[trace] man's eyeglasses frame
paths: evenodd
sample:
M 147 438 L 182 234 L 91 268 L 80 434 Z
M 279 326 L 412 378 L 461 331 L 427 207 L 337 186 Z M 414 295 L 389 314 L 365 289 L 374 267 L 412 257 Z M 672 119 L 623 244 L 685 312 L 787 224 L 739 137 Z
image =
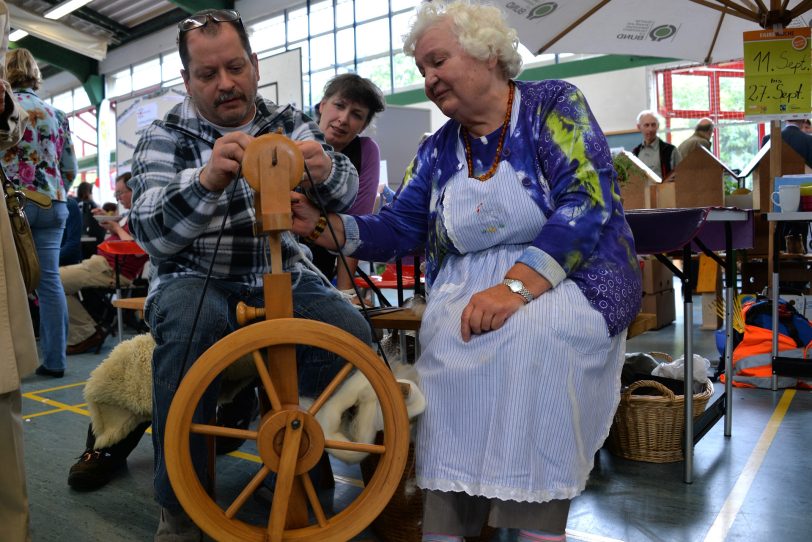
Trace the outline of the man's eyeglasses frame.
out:
M 240 13 L 232 9 L 208 9 L 196 13 L 184 19 L 178 23 L 178 41 L 182 34 L 191 30 L 204 27 L 211 21 L 215 23 L 232 22 L 237 24 L 243 26 Z

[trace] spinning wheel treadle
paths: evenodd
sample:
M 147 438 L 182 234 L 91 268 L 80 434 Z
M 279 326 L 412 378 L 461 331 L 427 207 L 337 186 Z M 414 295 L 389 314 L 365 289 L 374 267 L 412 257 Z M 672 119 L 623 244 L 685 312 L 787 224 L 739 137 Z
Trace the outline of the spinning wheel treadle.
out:
M 293 318 L 289 275 L 276 268 L 281 254 L 279 234 L 290 226 L 290 207 L 282 209 L 275 195 L 285 194 L 301 177 L 303 161 L 297 147 L 285 137 L 274 134 L 256 139 L 246 151 L 246 160 L 258 166 L 243 168 L 251 186 L 259 192 L 256 204 L 258 221 L 268 233 L 273 273 L 264 275 L 266 320 L 240 329 L 214 344 L 192 365 L 178 389 L 168 414 L 164 449 L 166 464 L 172 486 L 185 511 L 200 528 L 219 541 L 306 541 L 343 542 L 358 534 L 379 515 L 399 485 L 407 458 L 409 439 L 408 417 L 400 388 L 389 370 L 367 345 L 343 330 L 320 322 Z M 190 434 L 241 438 L 255 441 L 262 466 L 224 511 L 207 492 L 196 473 L 191 457 L 190 440 Z M 262 416 L 256 430 L 241 430 L 193 422 L 193 415 L 204 393 L 225 369 L 245 356 L 252 357 L 261 382 L 260 395 L 270 407 Z M 369 381 L 380 404 L 384 424 L 382 445 L 326 440 L 315 415 L 354 369 L 362 372 Z M 377 454 L 379 461 L 375 473 L 358 496 L 342 510 L 329 517 L 321 505 L 307 471 L 316 466 L 324 450 L 339 449 Z M 306 411 L 299 406 L 294 345 L 304 345 L 323 349 L 345 359 L 346 365 Z M 273 500 L 266 525 L 252 525 L 236 517 L 243 505 L 271 472 L 278 473 Z

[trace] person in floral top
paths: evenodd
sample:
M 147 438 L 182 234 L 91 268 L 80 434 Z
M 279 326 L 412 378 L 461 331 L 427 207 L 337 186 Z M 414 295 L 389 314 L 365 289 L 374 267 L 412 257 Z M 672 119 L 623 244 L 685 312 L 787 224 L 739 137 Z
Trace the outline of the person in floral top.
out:
M 42 78 L 36 62 L 29 50 L 20 48 L 9 52 L 6 59 L 7 80 L 13 89 L 18 102 L 28 115 L 28 125 L 19 144 L 5 150 L 0 160 L 7 176 L 14 184 L 51 200 L 51 205 L 45 208 L 29 199 L 24 209 L 30 223 L 41 268 L 41 277 L 37 292 L 40 309 L 40 345 L 42 361 L 36 372 L 40 376 L 63 377 L 66 366 L 66 341 L 68 326 L 67 306 L 59 272 L 60 246 L 68 214 L 66 185 L 72 181 L 78 170 L 66 114 L 40 99 L 35 92 L 39 87 Z

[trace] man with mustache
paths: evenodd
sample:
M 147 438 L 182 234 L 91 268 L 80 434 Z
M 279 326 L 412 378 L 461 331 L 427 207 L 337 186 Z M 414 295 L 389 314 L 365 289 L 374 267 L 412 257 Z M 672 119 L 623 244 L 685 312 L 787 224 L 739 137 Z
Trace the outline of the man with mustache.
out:
M 313 182 L 313 188 L 328 210 L 346 211 L 356 198 L 358 175 L 347 157 L 333 152 L 314 122 L 292 107 L 281 108 L 257 95 L 258 65 L 239 15 L 235 10 L 206 9 L 179 22 L 178 43 L 187 98 L 144 132 L 134 152 L 132 171 L 133 206 L 130 220 L 132 231 L 158 271 L 152 278 L 146 306 L 146 317 L 156 342 L 153 358 L 153 443 L 155 450 L 154 494 L 161 507 L 161 520 L 154 540 L 199 540 L 201 534 L 181 508 L 168 480 L 163 447 L 167 414 L 181 375 L 207 348 L 237 328 L 234 308 L 239 300 L 255 306 L 263 305 L 262 275 L 270 270 L 264 238 L 253 236 L 255 217 L 252 191 L 240 174 L 243 152 L 256 136 L 281 129 L 301 150 Z M 283 269 L 292 273 L 294 316 L 317 319 L 344 329 L 369 344 L 371 331 L 359 313 L 334 289 L 330 289 L 312 269 L 309 254 L 287 233 L 282 242 Z M 300 394 L 314 396 L 337 374 L 343 362 L 333 354 L 310 348 L 300 348 L 298 359 Z M 201 480 L 207 479 L 206 451 L 202 439 L 192 438 L 192 457 Z M 213 418 L 217 394 L 210 393 L 200 402 L 194 420 L 203 423 Z M 196 326 L 194 322 L 208 270 L 212 270 Z M 217 251 L 218 234 L 225 224 Z

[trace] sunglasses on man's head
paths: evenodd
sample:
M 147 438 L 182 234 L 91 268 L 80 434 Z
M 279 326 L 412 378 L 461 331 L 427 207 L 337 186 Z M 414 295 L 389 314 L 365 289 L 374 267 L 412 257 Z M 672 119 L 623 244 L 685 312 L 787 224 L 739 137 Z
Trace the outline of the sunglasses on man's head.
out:
M 236 10 L 226 9 L 212 9 L 202 11 L 190 16 L 178 23 L 178 27 L 179 33 L 186 32 L 194 29 L 203 27 L 207 25 L 210 20 L 216 23 L 229 22 L 237 22 L 241 23 L 241 16 Z

